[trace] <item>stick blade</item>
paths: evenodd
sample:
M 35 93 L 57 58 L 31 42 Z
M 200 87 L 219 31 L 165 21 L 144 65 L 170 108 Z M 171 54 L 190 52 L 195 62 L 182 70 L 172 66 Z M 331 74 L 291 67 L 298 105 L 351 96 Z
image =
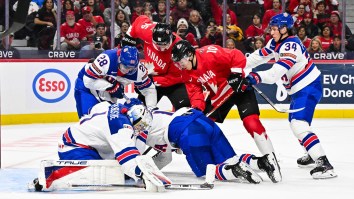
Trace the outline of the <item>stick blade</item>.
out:
M 304 107 L 296 109 L 285 109 L 277 110 L 278 112 L 285 113 L 293 113 L 298 112 L 306 108 Z

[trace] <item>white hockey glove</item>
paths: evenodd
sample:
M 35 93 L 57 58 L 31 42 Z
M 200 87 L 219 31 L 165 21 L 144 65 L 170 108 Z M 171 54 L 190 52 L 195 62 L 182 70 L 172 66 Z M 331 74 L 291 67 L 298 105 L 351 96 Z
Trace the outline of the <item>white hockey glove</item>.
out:
M 153 192 L 158 192 L 158 190 L 157 186 L 152 183 L 148 178 L 140 169 L 138 166 L 137 166 L 135 170 L 136 175 L 142 182 L 145 186 L 146 191 Z
M 141 173 L 141 177 L 138 178 L 142 179 L 145 185 L 145 189 L 148 191 L 153 192 L 161 192 L 165 191 L 165 185 L 172 184 L 172 181 L 160 171 L 156 165 L 151 157 L 146 155 L 140 155 L 142 156 L 137 156 L 136 159 L 137 165 L 138 165 L 135 173 L 138 175 Z

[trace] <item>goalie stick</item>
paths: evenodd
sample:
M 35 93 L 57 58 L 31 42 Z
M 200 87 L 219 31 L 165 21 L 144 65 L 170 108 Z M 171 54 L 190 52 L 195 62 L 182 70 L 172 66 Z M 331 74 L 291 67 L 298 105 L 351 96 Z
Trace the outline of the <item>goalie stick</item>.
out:
M 277 112 L 284 113 L 292 113 L 300 111 L 304 109 L 305 107 L 300 108 L 296 109 L 286 109 L 278 107 L 275 103 L 270 100 L 261 90 L 254 85 L 252 85 L 252 86 L 256 92 L 268 102 Z
M 176 183 L 168 184 L 164 184 L 164 188 L 168 190 L 209 190 L 213 189 L 214 185 L 216 166 L 212 164 L 208 164 L 206 170 L 205 179 L 204 183 L 198 184 L 189 184 L 185 183 L 181 184 Z M 130 188 L 145 188 L 145 184 L 100 184 L 102 185 L 96 184 L 67 184 L 69 189 L 70 188 L 100 188 L 117 188 L 121 187 Z
M 17 9 L 14 15 L 14 20 L 11 26 L 6 30 L 2 32 L 0 32 L 0 37 L 1 39 L 7 36 L 11 33 L 16 32 L 25 26 L 26 21 L 28 13 L 28 11 L 31 0 L 21 0 L 19 1 L 18 2 Z
M 145 185 L 143 184 L 97 184 L 68 184 L 68 188 L 114 188 L 145 188 Z M 215 184 L 210 184 L 206 182 L 202 184 L 169 184 L 165 185 L 165 189 L 170 190 L 208 190 L 213 189 L 214 185 Z

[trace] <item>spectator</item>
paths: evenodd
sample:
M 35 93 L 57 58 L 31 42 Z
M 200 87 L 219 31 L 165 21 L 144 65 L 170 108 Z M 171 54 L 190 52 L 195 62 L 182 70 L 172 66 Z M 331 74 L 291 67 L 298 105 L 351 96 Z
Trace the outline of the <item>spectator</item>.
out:
M 311 39 L 307 37 L 309 36 L 306 35 L 306 28 L 304 26 L 300 26 L 297 30 L 297 35 L 301 41 L 302 43 L 305 47 L 306 48 L 308 48 L 310 45 Z
M 173 9 L 172 9 L 170 14 L 172 15 L 175 21 L 177 21 L 181 18 L 183 18 L 187 19 L 189 16 L 192 9 L 188 8 L 188 0 L 178 0 L 177 2 L 177 6 Z
M 57 15 L 55 9 L 54 10 L 53 0 L 45 0 L 43 4 L 42 8 L 39 9 L 34 19 L 34 23 L 36 24 L 36 29 L 38 41 L 37 44 L 39 50 L 47 50 L 52 49 L 53 39 L 55 34 L 56 28 L 56 17 Z
M 10 58 L 20 58 L 20 54 L 18 50 L 15 47 L 11 46 L 14 38 L 14 34 L 12 33 L 10 33 L 9 36 L 8 45 L 8 49 L 6 49 L 6 38 L 8 37 L 3 37 L 1 41 L 0 47 L 0 51 L 11 51 L 13 54 L 14 55 Z
M 65 0 L 62 6 L 63 6 L 63 7 L 61 15 L 61 23 L 67 22 L 66 21 L 66 12 L 70 10 L 73 11 L 74 11 L 75 15 L 75 19 L 78 20 L 80 16 L 79 15 L 79 10 L 77 9 L 75 9 L 73 2 L 70 0 Z
M 120 46 L 121 40 L 125 35 L 128 30 L 128 29 L 130 26 L 130 25 L 127 21 L 123 21 L 121 24 L 120 32 L 119 34 L 115 34 L 115 46 Z M 137 48 L 139 49 L 138 46 L 137 44 Z
M 213 17 L 217 26 L 222 25 L 222 21 L 223 7 L 223 1 L 221 1 L 219 0 L 219 3 L 217 2 L 218 0 L 210 0 L 211 11 L 213 15 Z M 230 15 L 231 19 L 231 23 L 237 25 L 237 18 L 235 13 L 230 9 L 229 8 L 228 3 L 226 6 L 227 11 L 225 12 Z
M 336 35 L 341 36 L 342 34 L 342 28 L 343 24 L 340 18 L 339 12 L 337 11 L 332 11 L 330 17 L 330 22 L 326 24 L 329 26 L 333 33 L 333 35 Z M 352 33 L 349 27 L 345 24 L 345 39 L 348 39 L 352 34 Z
M 92 59 L 90 58 L 95 58 L 105 50 L 102 48 L 102 44 L 103 40 L 102 37 L 95 37 L 94 41 L 89 44 L 82 47 L 79 53 L 79 58 L 87 58 Z
M 112 11 L 110 6 L 106 8 L 105 9 L 103 12 L 104 20 L 107 27 L 110 27 L 112 19 L 111 21 L 111 15 Z M 119 0 L 114 0 L 114 5 L 115 13 L 119 12 L 118 11 L 119 4 Z
M 103 13 L 105 9 L 105 6 L 103 2 L 105 0 L 94 0 L 94 7 L 98 8 L 101 13 Z M 102 16 L 103 18 L 103 15 Z
M 257 37 L 254 42 L 254 50 L 258 50 L 263 48 L 264 46 L 264 39 L 260 37 Z
M 329 52 L 340 53 L 341 51 L 341 37 L 337 35 L 333 37 L 333 42 L 330 46 L 328 50 L 325 52 Z
M 294 14 L 292 15 L 294 22 L 294 26 L 295 28 L 299 27 L 304 18 L 305 10 L 305 5 L 303 4 L 299 4 L 301 5 L 298 5 L 297 9 L 296 14 Z
M 159 0 L 157 6 L 157 11 L 155 11 L 152 15 L 154 23 L 155 22 L 167 22 L 162 20 L 165 18 L 166 14 L 166 4 L 165 0 Z
M 218 29 L 216 24 L 214 20 L 212 19 L 211 19 L 208 24 L 205 35 L 200 41 L 200 47 L 213 44 L 222 46 L 222 42 L 223 38 L 222 34 L 220 31 L 220 29 Z
M 316 8 L 314 12 L 313 11 L 314 17 L 313 15 L 314 21 L 317 21 L 317 26 L 320 28 L 318 29 L 322 29 L 324 25 L 330 21 L 330 15 L 327 11 L 326 13 L 326 5 L 324 1 L 321 1 L 316 4 Z
M 330 13 L 335 10 L 338 10 L 339 3 L 338 0 L 318 0 L 318 4 L 320 2 L 324 2 L 326 6 L 325 7 L 325 11 L 328 13 Z
M 299 8 L 300 5 L 304 5 L 304 12 L 310 12 L 311 10 L 312 5 L 311 0 L 289 0 L 289 6 L 287 7 L 287 11 L 292 14 L 294 14 L 298 12 Z
M 328 50 L 329 46 L 333 43 L 333 35 L 332 31 L 329 26 L 325 25 L 324 25 L 321 31 L 321 33 L 319 37 L 319 38 L 321 42 L 322 47 L 324 51 Z
M 236 42 L 239 42 L 244 40 L 244 38 L 243 31 L 239 27 L 234 24 L 231 23 L 231 18 L 229 14 L 226 14 L 226 25 L 227 27 L 226 31 L 227 37 L 232 39 Z M 223 26 L 219 26 L 220 31 L 223 31 Z
M 177 23 L 173 16 L 171 14 L 169 17 L 169 23 L 171 27 L 172 32 L 176 32 L 177 30 Z M 166 23 L 164 22 L 163 22 L 161 23 Z
M 146 16 L 152 21 L 153 21 L 152 18 L 152 14 L 151 10 L 147 9 L 143 11 L 145 12 L 142 14 Z
M 133 23 L 137 17 L 144 14 L 143 6 L 143 2 L 141 0 L 137 0 L 134 5 L 133 7 L 133 11 L 134 10 L 132 14 L 131 21 Z
M 91 12 L 93 16 L 101 16 L 103 19 L 104 15 L 103 17 L 103 11 L 101 11 L 99 2 L 98 4 L 94 1 L 96 0 L 87 0 L 87 5 L 85 6 L 89 7 Z M 95 26 L 97 25 L 96 23 Z
M 129 6 L 128 5 L 128 0 L 120 0 L 119 9 L 123 10 L 128 16 L 129 19 L 131 15 L 131 10 Z
M 81 46 L 81 42 L 83 42 L 87 40 L 86 36 L 86 32 L 81 24 L 75 22 L 75 16 L 73 11 L 67 11 L 66 16 L 66 22 L 65 22 L 61 25 L 60 32 L 60 37 L 61 45 L 60 49 L 63 50 L 80 50 Z
M 188 41 L 194 48 L 196 48 L 198 47 L 198 43 L 197 43 L 196 39 L 193 34 L 188 31 L 188 25 L 189 27 L 187 20 L 183 18 L 180 18 L 178 21 L 177 25 L 177 29 L 176 33 L 183 39 Z
M 177 7 L 177 5 L 176 0 L 169 0 L 170 2 L 170 11 L 171 11 Z
M 130 20 L 129 17 L 123 10 L 119 9 L 118 10 L 115 16 L 115 30 L 119 28 L 117 27 L 116 26 L 118 25 L 120 29 L 122 23 L 126 21 L 127 22 L 130 24 Z M 116 31 L 115 34 L 118 34 Z
M 226 48 L 231 49 L 235 49 L 236 47 L 235 41 L 232 39 L 227 39 L 226 42 Z
M 263 27 L 267 27 L 269 23 L 271 18 L 276 15 L 282 13 L 281 7 L 280 0 L 273 0 L 273 8 L 269 10 L 266 10 L 263 17 L 262 22 Z
M 317 25 L 313 22 L 312 18 L 312 14 L 310 13 L 306 13 L 305 12 L 304 17 L 303 21 L 300 24 L 300 26 L 304 26 L 305 28 L 307 37 L 312 38 L 316 36 L 318 36 L 319 33 L 318 30 L 319 29 Z
M 78 21 L 79 24 L 81 24 L 86 32 L 86 36 L 88 41 L 93 41 L 93 36 L 95 33 L 95 27 L 100 23 L 104 23 L 104 21 L 102 17 L 98 15 L 99 16 L 94 16 L 90 7 L 86 6 L 82 8 L 82 12 L 83 18 Z
M 190 33 L 192 33 L 195 37 L 199 45 L 199 43 L 201 38 L 204 36 L 205 32 L 205 25 L 201 17 L 200 13 L 196 10 L 192 10 L 189 17 L 189 28 L 188 28 Z
M 261 21 L 261 17 L 260 14 L 254 14 L 252 18 L 252 24 L 249 26 L 247 28 L 245 32 L 246 36 L 246 39 L 254 39 L 256 37 L 264 37 L 264 31 L 267 26 L 262 25 Z
M 319 53 L 324 52 L 320 39 L 318 37 L 314 37 L 311 41 L 309 46 L 307 50 L 310 53 Z
M 154 13 L 155 11 L 155 10 L 151 2 L 147 1 L 145 1 L 145 3 L 143 5 L 143 9 L 144 11 L 148 10 L 152 12 L 150 13 Z

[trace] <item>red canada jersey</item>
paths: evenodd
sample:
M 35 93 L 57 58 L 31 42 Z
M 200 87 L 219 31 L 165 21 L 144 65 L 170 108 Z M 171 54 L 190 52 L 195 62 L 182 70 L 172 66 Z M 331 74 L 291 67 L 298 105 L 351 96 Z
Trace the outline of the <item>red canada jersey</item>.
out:
M 64 37 L 66 39 L 71 41 L 72 40 L 75 38 L 79 40 L 80 41 L 82 41 L 83 38 L 86 37 L 86 33 L 83 28 L 79 23 L 75 23 L 74 26 L 70 27 L 67 23 L 68 22 L 66 22 L 62 24 L 60 30 L 60 37 Z
M 91 35 L 96 33 L 96 29 L 92 22 L 90 21 L 86 21 L 86 20 L 82 18 L 83 19 L 78 20 L 78 23 L 81 24 L 86 32 L 86 35 Z M 102 17 L 100 16 L 93 16 L 93 17 L 97 23 L 104 23 L 104 21 Z M 90 38 L 91 40 L 93 39 L 91 38 Z
M 168 50 L 162 51 L 158 51 L 154 46 L 152 40 L 152 32 L 156 24 L 151 21 L 147 16 L 143 15 L 137 17 L 132 25 L 128 31 L 129 35 L 134 38 L 138 38 L 144 41 L 144 46 L 145 64 L 149 65 L 153 64 L 154 68 L 153 80 L 156 86 L 166 87 L 185 82 L 181 76 L 186 73 L 177 68 L 171 58 L 172 47 L 176 44 L 175 43 L 181 40 L 179 36 L 173 33 L 175 39 L 173 41 L 171 45 Z
M 205 102 L 203 92 L 203 87 L 208 92 L 212 102 L 218 99 L 223 95 L 230 91 L 231 87 L 228 85 L 227 80 L 229 77 L 231 72 L 235 72 L 244 73 L 243 70 L 246 65 L 246 58 L 242 52 L 236 49 L 232 49 L 223 48 L 218 45 L 208 45 L 203 47 L 196 50 L 197 65 L 196 70 L 192 69 L 193 70 L 186 71 L 189 76 L 186 82 L 186 86 L 189 96 L 192 96 L 196 99 L 191 102 L 192 107 L 198 108 L 201 110 L 205 110 Z

